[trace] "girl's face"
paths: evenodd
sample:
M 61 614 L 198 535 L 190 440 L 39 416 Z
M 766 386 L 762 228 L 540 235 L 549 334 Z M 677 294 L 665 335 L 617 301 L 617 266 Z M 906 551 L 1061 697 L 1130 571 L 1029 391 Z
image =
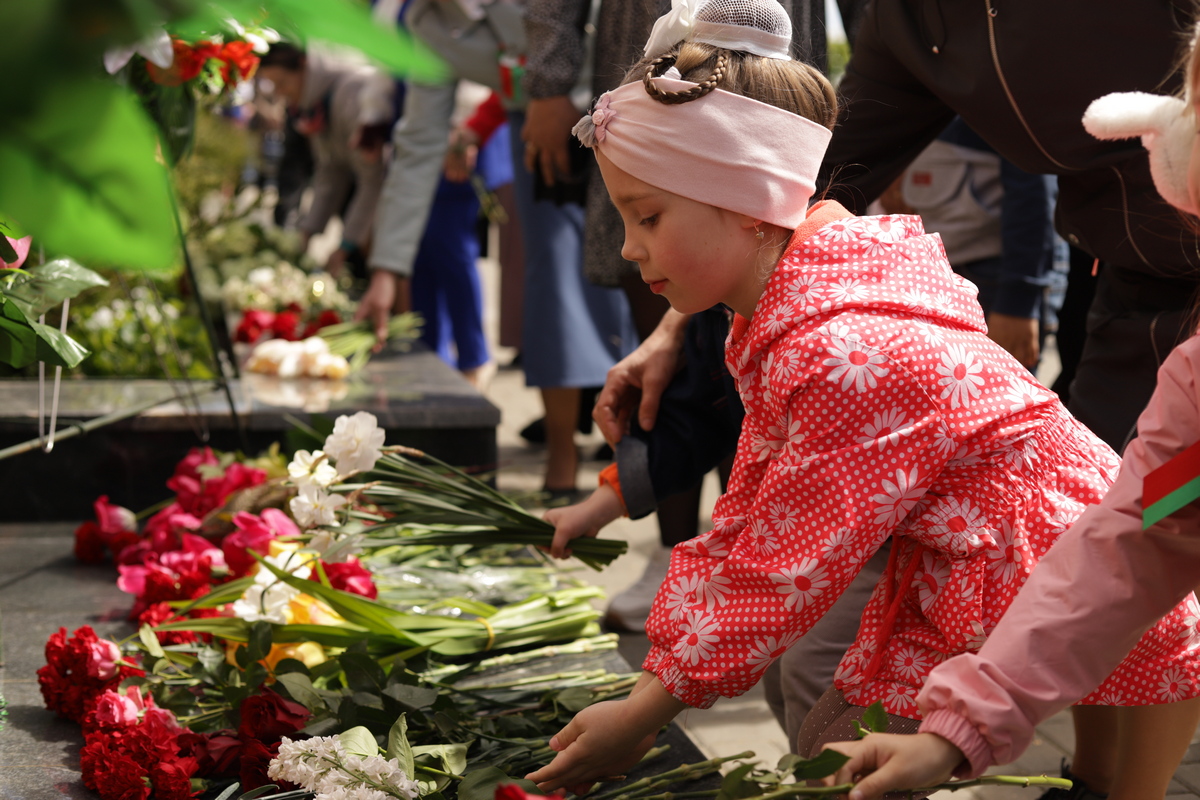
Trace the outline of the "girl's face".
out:
M 616 166 L 600 152 L 595 151 L 606 187 L 624 222 L 625 236 L 622 257 L 638 264 L 642 278 L 655 294 L 662 294 L 678 312 L 697 313 L 722 302 L 744 317 L 751 317 L 769 273 L 758 266 L 760 249 L 753 218 L 692 200 L 647 184 Z

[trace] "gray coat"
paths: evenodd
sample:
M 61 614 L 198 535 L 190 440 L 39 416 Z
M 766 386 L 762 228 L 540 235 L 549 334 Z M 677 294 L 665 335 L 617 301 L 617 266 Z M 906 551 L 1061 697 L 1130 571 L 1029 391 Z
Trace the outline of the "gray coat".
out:
M 528 0 L 526 12 L 528 57 L 525 87 L 528 97 L 537 98 L 568 94 L 577 81 L 584 64 L 585 45 L 584 34 L 576 23 L 591 0 Z M 600 3 L 595 32 L 592 87 L 594 98 L 618 86 L 627 70 L 640 59 L 654 21 L 671 9 L 671 0 L 596 0 Z M 589 180 L 584 246 L 584 272 L 589 280 L 600 285 L 617 286 L 620 276 L 637 267 L 619 256 L 624 237 L 623 224 L 594 165 Z M 793 52 L 803 58 L 809 58 L 811 5 L 823 0 L 782 0 L 782 4 L 793 19 Z

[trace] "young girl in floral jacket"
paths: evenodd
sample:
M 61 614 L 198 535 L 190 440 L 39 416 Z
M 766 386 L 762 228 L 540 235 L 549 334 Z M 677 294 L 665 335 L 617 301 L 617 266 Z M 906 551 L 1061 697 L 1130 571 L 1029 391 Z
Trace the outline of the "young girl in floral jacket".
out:
M 1200 508 L 1181 497 L 1170 515 L 1146 514 L 1157 497 L 1150 474 L 1174 475 L 1176 482 L 1194 479 L 1200 460 L 1200 336 L 1194 336 L 1173 350 L 1159 368 L 1156 390 L 1141 416 L 1116 481 L 1101 503 L 1088 509 L 1040 564 L 983 649 L 948 660 L 932 672 L 917 700 L 924 719 L 917 736 L 871 735 L 861 742 L 836 745 L 852 758 L 833 780 L 843 782 L 866 775 L 850 794 L 852 800 L 873 799 L 889 788 L 929 785 L 951 776 L 970 777 L 1018 757 L 1033 739 L 1035 725 L 1087 694 L 1117 665 L 1153 656 L 1151 640 L 1141 634 L 1167 612 L 1169 620 L 1200 582 Z M 1130 93 L 1109 95 L 1093 103 L 1083 120 L 1088 131 L 1102 139 L 1144 138 L 1156 188 L 1167 201 L 1189 215 L 1200 216 L 1200 155 L 1196 148 L 1200 63 L 1193 35 L 1185 99 Z M 1195 704 L 1195 700 L 1148 708 L 1147 715 L 1164 714 L 1157 734 L 1128 739 L 1118 755 L 1130 761 L 1165 764 L 1172 772 L 1183 754 L 1178 738 L 1192 735 L 1197 721 L 1171 709 Z M 1092 765 L 1100 781 L 1074 763 L 1077 796 L 1107 796 L 1112 799 L 1162 797 L 1168 781 L 1129 773 L 1104 774 L 1102 765 Z M 1197 675 L 1188 669 L 1165 668 L 1149 676 L 1155 685 L 1135 684 L 1137 698 L 1110 678 L 1102 703 L 1138 702 L 1143 692 L 1163 703 L 1194 697 Z M 1180 632 L 1189 648 L 1200 647 L 1192 628 Z M 1160 734 L 1173 726 L 1176 741 L 1166 744 Z
M 573 788 L 626 771 L 650 745 L 658 728 L 684 709 L 743 693 L 828 610 L 870 556 L 891 539 L 890 560 L 831 688 L 805 720 L 796 752 L 806 756 L 827 741 L 853 738 L 853 721 L 866 706 L 881 700 L 897 731 L 916 730 L 916 695 L 932 667 L 952 655 L 979 649 L 1039 559 L 1087 505 L 1100 501 L 1116 474 L 1119 459 L 1007 353 L 988 338 L 973 286 L 953 274 L 937 237 L 925 234 L 915 216 L 856 218 L 834 202 L 808 205 L 836 112 L 834 93 L 820 73 L 787 57 L 787 41 L 772 31 L 770 2 L 754 6 L 766 24 L 751 30 L 730 25 L 717 0 L 691 16 L 685 3 L 660 21 L 631 82 L 602 96 L 575 131 L 594 150 L 608 190 L 626 225 L 623 256 L 639 265 L 643 279 L 681 312 L 693 313 L 723 302 L 735 312 L 726 357 L 747 412 L 728 489 L 715 506 L 713 531 L 678 546 L 646 626 L 652 645 L 639 686 L 628 700 L 590 706 L 551 740 L 555 761 L 528 777 L 544 789 Z M 1197 697 L 1200 687 L 1192 680 L 1165 698 L 1158 683 L 1164 670 L 1200 675 L 1200 663 L 1188 646 L 1199 608 L 1190 596 L 1145 635 L 1145 646 L 1118 667 L 1084 702 L 1144 705 Z

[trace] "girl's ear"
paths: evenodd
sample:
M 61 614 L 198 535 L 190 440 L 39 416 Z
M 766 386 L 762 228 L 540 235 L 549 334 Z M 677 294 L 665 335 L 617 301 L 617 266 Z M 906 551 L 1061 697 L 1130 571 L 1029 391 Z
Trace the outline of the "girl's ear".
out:
M 756 229 L 761 228 L 764 224 L 762 220 L 740 213 L 736 213 L 736 218 L 740 226 L 744 229 Z

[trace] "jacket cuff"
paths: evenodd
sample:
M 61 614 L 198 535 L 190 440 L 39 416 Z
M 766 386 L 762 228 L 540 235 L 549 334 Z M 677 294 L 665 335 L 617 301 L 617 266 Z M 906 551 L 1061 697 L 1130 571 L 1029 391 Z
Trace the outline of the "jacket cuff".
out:
M 598 475 L 598 484 L 601 486 L 607 485 L 611 487 L 616 494 L 627 517 L 629 512 L 625 506 L 625 501 L 620 483 L 618 465 L 614 462 L 605 467 Z
M 1016 317 L 1031 319 L 1040 318 L 1042 303 L 1045 287 L 1018 280 L 1008 281 L 1003 281 L 999 283 L 990 311 Z
M 919 728 L 919 733 L 932 733 L 944 738 L 963 752 L 965 759 L 953 772 L 955 778 L 974 778 L 984 773 L 992 764 L 992 750 L 987 741 L 967 718 L 951 710 L 945 708 L 934 710 L 925 716 Z
M 628 516 L 632 519 L 639 519 L 648 515 L 656 509 L 657 503 L 649 471 L 649 449 L 646 442 L 631 435 L 626 435 L 617 444 L 615 451 L 615 459 L 621 479 L 621 493 Z
M 702 709 L 711 707 L 720 696 L 708 690 L 707 685 L 688 678 L 679 668 L 672 654 L 663 646 L 654 644 L 643 663 L 643 669 L 654 674 L 673 697 L 692 707 Z

